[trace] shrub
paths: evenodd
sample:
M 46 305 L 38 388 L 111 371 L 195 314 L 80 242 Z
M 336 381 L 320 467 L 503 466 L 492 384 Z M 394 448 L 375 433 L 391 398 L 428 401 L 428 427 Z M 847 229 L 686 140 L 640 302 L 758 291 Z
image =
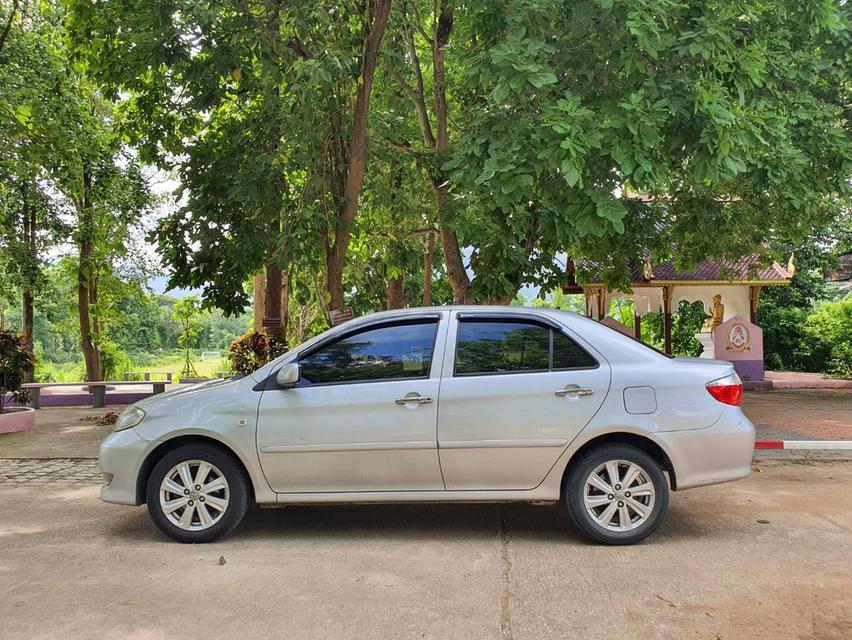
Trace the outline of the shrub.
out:
M 813 345 L 806 332 L 807 311 L 797 307 L 780 307 L 772 306 L 761 310 L 759 322 L 763 330 L 764 348 L 764 359 L 766 367 L 771 370 L 816 371 L 821 370 L 819 359 L 814 357 L 812 350 Z
M 103 376 L 104 380 L 116 380 L 125 372 L 132 370 L 133 365 L 127 354 L 119 348 L 117 344 L 109 341 L 106 341 L 101 344 L 101 359 Z
M 228 358 L 232 372 L 247 375 L 270 362 L 287 351 L 287 344 L 261 331 L 251 330 L 230 344 Z
M 15 332 L 8 330 L 0 330 L 0 413 L 3 413 L 3 403 L 6 393 L 10 393 L 13 400 L 22 404 L 29 400 L 28 390 L 21 389 L 26 369 L 34 364 L 34 356 L 26 350 L 22 336 Z
M 852 377 L 852 297 L 840 301 L 823 303 L 817 306 L 814 312 L 807 316 L 805 331 L 811 346 L 811 352 L 819 368 L 817 370 L 844 377 Z

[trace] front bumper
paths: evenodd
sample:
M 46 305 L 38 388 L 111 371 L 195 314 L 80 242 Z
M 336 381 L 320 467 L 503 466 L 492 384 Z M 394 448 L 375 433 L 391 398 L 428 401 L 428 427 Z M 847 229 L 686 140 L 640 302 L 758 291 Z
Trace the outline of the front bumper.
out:
M 667 453 L 673 465 L 678 490 L 720 483 L 740 479 L 750 475 L 755 439 L 755 428 L 739 408 L 728 408 L 715 424 L 704 429 L 684 431 L 663 432 L 655 434 L 655 438 Z
M 101 487 L 100 497 L 103 501 L 116 504 L 135 505 L 142 504 L 137 498 L 137 480 L 141 466 L 154 443 L 141 438 L 133 427 L 109 435 L 101 444 L 99 455 L 99 466 L 105 478 Z

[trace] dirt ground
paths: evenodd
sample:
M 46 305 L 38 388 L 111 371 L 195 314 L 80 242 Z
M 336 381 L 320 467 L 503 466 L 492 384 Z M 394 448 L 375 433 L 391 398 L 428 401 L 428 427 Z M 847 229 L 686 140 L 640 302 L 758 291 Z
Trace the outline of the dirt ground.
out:
M 214 545 L 188 546 L 167 541 L 151 524 L 144 508 L 109 506 L 97 500 L 97 485 L 83 480 L 85 471 L 64 482 L 61 475 L 40 484 L 0 482 L 0 636 L 5 640 L 48 638 L 307 638 L 574 638 L 843 639 L 852 637 L 852 501 L 852 462 L 764 462 L 748 480 L 674 494 L 667 519 L 656 535 L 639 546 L 614 548 L 588 544 L 564 524 L 551 507 L 518 505 L 324 506 L 252 511 L 235 535 Z

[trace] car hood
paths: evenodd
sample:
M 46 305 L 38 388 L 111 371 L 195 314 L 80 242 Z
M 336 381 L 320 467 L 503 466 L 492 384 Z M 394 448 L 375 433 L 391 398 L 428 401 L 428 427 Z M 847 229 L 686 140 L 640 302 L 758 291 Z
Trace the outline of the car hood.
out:
M 135 405 L 145 409 L 150 406 L 154 405 L 177 398 L 181 396 L 194 395 L 216 388 L 231 386 L 241 380 L 243 376 L 231 378 L 211 380 L 179 388 L 160 394 L 154 395 L 134 403 Z

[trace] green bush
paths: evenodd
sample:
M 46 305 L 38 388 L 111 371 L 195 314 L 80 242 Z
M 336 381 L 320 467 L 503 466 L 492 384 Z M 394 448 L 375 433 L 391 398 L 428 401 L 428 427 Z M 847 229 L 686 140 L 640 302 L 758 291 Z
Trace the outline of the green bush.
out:
M 759 323 L 763 330 L 764 346 L 764 360 L 766 367 L 771 370 L 814 371 L 820 370 L 811 353 L 812 345 L 806 331 L 807 311 L 797 307 L 779 307 L 773 306 L 761 310 Z
M 827 302 L 818 305 L 813 313 L 807 316 L 805 330 L 810 346 L 813 361 L 820 368 L 816 370 L 843 377 L 852 377 L 852 297 L 836 302 Z
M 133 364 L 127 354 L 119 348 L 117 344 L 109 341 L 106 341 L 101 344 L 101 357 L 103 376 L 105 380 L 118 380 L 124 372 L 133 370 Z
M 231 371 L 238 374 L 249 374 L 268 363 L 287 351 L 287 345 L 262 331 L 251 330 L 230 344 L 228 357 Z
M 23 382 L 26 369 L 34 364 L 33 355 L 25 348 L 23 337 L 16 332 L 8 330 L 0 330 L 0 414 L 3 410 L 3 402 L 6 392 L 10 393 L 12 400 L 21 403 L 26 402 L 29 398 L 28 391 L 20 387 Z

